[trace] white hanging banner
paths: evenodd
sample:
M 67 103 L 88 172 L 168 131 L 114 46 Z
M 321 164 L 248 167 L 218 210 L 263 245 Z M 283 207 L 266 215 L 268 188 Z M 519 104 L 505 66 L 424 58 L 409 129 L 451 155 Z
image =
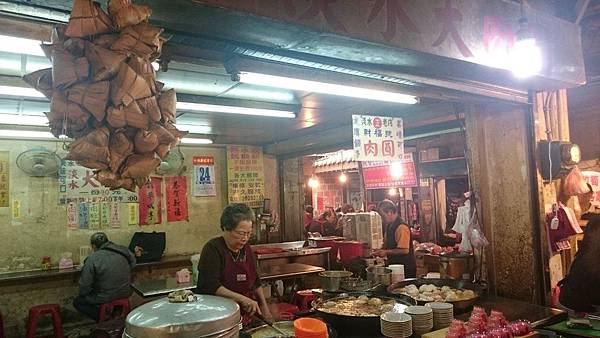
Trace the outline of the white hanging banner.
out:
M 404 149 L 403 121 L 401 118 L 363 115 L 352 115 L 353 135 L 353 148 L 355 152 L 355 160 L 360 161 L 392 161 L 403 159 Z

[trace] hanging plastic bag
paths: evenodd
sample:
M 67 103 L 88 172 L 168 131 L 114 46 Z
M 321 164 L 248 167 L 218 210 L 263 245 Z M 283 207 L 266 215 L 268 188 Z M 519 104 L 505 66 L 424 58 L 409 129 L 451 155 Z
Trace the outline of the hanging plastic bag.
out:
M 489 245 L 489 242 L 485 236 L 482 229 L 481 225 L 479 224 L 479 220 L 477 216 L 477 210 L 475 206 L 471 205 L 471 207 L 473 210 L 470 221 L 468 233 L 469 239 L 473 247 L 480 249 L 485 246 Z
M 565 178 L 563 184 L 564 184 L 563 188 L 563 192 L 568 196 L 576 196 L 584 194 L 589 193 L 590 190 L 584 177 L 581 172 L 576 164 Z

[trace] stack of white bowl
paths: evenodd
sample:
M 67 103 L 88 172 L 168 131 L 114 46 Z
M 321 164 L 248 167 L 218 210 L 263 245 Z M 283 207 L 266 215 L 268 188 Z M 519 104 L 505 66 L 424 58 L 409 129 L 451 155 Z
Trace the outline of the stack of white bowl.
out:
M 391 282 L 394 283 L 403 281 L 405 278 L 404 265 L 389 265 L 388 268 L 392 271 Z
M 436 330 L 449 327 L 451 325 L 453 318 L 453 304 L 449 303 L 441 302 L 433 302 L 425 304 L 432 309 L 433 313 L 433 326 L 434 330 Z
M 389 312 L 381 314 L 380 318 L 381 332 L 384 336 L 388 337 L 401 338 L 406 338 L 411 336 L 413 332 L 412 327 L 412 320 L 411 316 L 403 313 Z
M 431 331 L 433 328 L 433 312 L 432 308 L 424 306 L 410 306 L 406 308 L 405 313 L 411 316 L 412 322 L 413 332 L 418 336 L 420 336 Z

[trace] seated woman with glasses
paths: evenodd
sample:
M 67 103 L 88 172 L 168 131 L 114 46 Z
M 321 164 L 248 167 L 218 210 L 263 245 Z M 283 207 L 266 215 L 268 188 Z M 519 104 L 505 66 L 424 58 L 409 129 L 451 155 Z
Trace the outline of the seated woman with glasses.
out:
M 252 233 L 252 225 L 254 218 L 253 212 L 246 204 L 233 204 L 228 206 L 223 210 L 220 220 L 220 224 L 223 235 L 208 241 L 202 250 L 198 268 L 198 282 L 196 291 L 201 294 L 210 294 L 225 297 L 233 300 L 239 304 L 242 310 L 244 324 L 250 323 L 253 314 L 257 313 L 261 314 L 268 319 L 272 319 L 268 306 L 261 287 L 254 256 L 248 243 Z

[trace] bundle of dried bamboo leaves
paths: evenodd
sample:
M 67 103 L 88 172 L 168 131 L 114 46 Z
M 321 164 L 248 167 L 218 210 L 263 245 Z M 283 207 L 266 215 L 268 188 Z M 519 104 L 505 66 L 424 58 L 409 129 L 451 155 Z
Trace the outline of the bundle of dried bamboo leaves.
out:
M 173 89 L 162 92 L 162 84 L 156 80 L 156 75 L 151 63 L 159 57 L 164 39 L 159 36 L 164 29 L 151 26 L 147 21 L 153 11 L 148 6 L 132 4 L 130 0 L 108 0 L 108 15 L 99 4 L 90 0 L 74 0 L 69 24 L 55 27 L 50 44 L 42 45 L 43 50 L 52 63 L 52 68 L 44 69 L 25 75 L 24 80 L 51 100 L 51 110 L 47 115 L 52 133 L 57 137 L 62 134 L 74 139 L 70 146 L 66 159 L 73 160 L 79 164 L 95 170 L 98 181 L 108 187 L 115 189 L 122 188 L 131 190 L 146 183 L 150 175 L 186 133 L 175 129 L 176 94 Z

